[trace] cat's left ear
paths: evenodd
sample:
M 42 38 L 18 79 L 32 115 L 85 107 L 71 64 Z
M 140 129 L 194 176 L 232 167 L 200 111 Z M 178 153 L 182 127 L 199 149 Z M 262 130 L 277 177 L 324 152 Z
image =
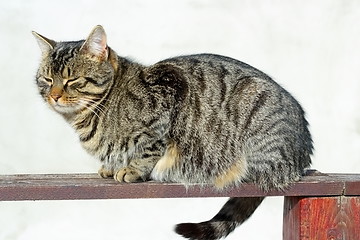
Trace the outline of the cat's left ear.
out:
M 32 33 L 35 37 L 42 52 L 44 54 L 48 53 L 51 50 L 55 48 L 56 42 L 43 36 L 39 34 L 34 31 L 32 31 Z
M 98 25 L 92 31 L 88 37 L 85 41 L 80 50 L 80 52 L 87 55 L 91 57 L 94 57 L 100 60 L 105 60 L 108 58 L 108 54 L 107 39 L 105 31 L 102 26 Z

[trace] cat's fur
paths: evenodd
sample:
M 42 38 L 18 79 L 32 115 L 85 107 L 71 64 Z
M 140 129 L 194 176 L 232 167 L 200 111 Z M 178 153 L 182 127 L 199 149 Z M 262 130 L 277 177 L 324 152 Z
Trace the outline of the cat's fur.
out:
M 171 58 L 149 66 L 144 66 L 117 55 L 107 44 L 105 32 L 101 26 L 96 26 L 85 41 L 65 42 L 56 42 L 33 32 L 42 50 L 42 60 L 36 76 L 36 81 L 41 95 L 52 108 L 59 113 L 71 124 L 78 134 L 83 147 L 102 162 L 103 166 L 99 171 L 101 177 L 114 177 L 116 181 L 123 182 L 145 181 L 150 179 L 183 183 L 193 183 L 210 184 L 219 189 L 238 185 L 244 182 L 254 183 L 264 190 L 286 188 L 291 182 L 299 180 L 303 172 L 311 164 L 312 142 L 302 108 L 292 96 L 264 73 L 244 63 L 227 57 L 209 54 L 203 54 Z M 214 218 L 209 221 L 198 224 L 179 224 L 176 228 L 177 232 L 190 239 L 218 239 L 227 235 L 238 225 L 245 221 L 252 214 L 264 198 L 231 198 Z

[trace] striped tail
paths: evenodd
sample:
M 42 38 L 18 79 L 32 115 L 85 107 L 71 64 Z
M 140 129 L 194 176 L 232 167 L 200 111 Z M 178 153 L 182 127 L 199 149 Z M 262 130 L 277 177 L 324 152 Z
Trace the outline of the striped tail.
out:
M 211 220 L 199 223 L 186 223 L 178 224 L 175 229 L 175 232 L 181 235 L 186 238 L 193 240 L 216 240 L 226 236 L 234 230 L 237 226 L 241 224 L 249 218 L 260 204 L 263 201 L 264 197 L 248 197 L 244 198 L 243 197 L 239 198 L 230 198 L 215 217 L 214 216 Z

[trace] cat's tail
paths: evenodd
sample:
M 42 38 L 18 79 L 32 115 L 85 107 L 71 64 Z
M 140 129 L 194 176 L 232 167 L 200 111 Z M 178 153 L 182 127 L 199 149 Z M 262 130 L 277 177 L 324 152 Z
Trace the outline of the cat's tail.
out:
M 217 215 L 212 218 L 211 220 L 199 223 L 186 223 L 178 224 L 175 229 L 175 232 L 181 235 L 186 238 L 193 240 L 216 240 L 226 236 L 234 230 L 237 226 L 241 224 L 249 218 L 260 204 L 263 201 L 264 197 L 241 197 L 239 198 L 230 198 L 222 208 Z

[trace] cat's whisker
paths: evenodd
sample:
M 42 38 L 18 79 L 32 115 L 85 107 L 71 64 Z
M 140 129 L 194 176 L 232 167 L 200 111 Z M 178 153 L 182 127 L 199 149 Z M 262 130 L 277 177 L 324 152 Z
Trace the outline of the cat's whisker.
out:
M 95 102 L 92 102 L 88 100 L 86 101 L 88 105 L 92 108 L 94 108 L 94 110 L 96 110 L 102 114 L 104 115 L 106 110 L 109 110 L 104 107 L 106 106 L 101 106 Z
M 84 97 L 78 100 L 80 101 L 87 106 L 87 109 L 91 109 L 92 113 L 93 111 L 99 118 L 99 113 L 102 115 L 105 115 L 105 112 L 108 111 L 108 107 L 100 103 L 95 101 L 92 99 Z M 94 111 L 95 109 L 96 111 Z M 96 112 L 97 110 L 98 112 Z
M 101 100 L 99 99 L 95 99 L 95 100 L 90 98 L 84 97 L 82 97 L 82 99 L 90 102 L 91 103 L 92 103 L 98 107 L 98 109 L 102 110 L 104 113 L 105 109 L 106 111 L 110 109 L 107 106 L 100 102 L 95 101 L 97 100 Z M 104 99 L 105 101 L 107 100 L 105 99 Z
M 99 118 L 100 118 L 100 115 L 90 107 L 88 106 L 88 102 L 80 100 L 76 103 L 81 106 L 84 107 L 92 112 Z

